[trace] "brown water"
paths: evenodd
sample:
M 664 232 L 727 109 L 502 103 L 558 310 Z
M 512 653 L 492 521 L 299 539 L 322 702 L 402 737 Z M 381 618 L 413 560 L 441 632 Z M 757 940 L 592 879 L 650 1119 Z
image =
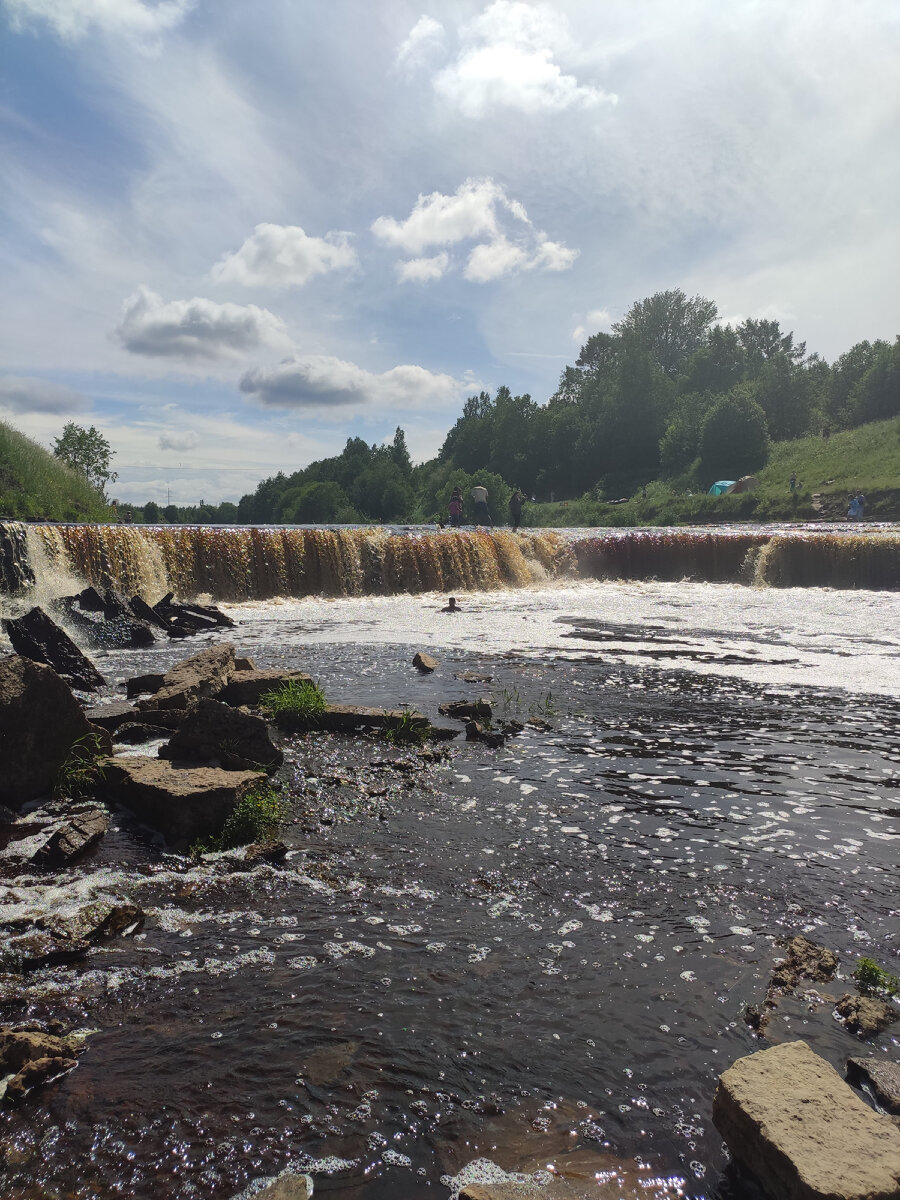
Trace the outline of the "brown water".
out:
M 488 622 L 479 638 L 445 632 L 435 676 L 413 673 L 396 600 L 351 611 L 351 601 L 238 608 L 234 642 L 261 664 L 309 669 L 333 700 L 415 705 L 435 717 L 441 701 L 489 693 L 499 716 L 541 719 L 499 752 L 459 741 L 437 762 L 378 742 L 316 736 L 291 740 L 282 777 L 293 798 L 286 867 L 238 871 L 225 860 L 200 867 L 161 852 L 122 816 L 93 861 L 65 874 L 0 883 L 0 923 L 100 896 L 136 900 L 151 914 L 144 935 L 118 941 L 71 968 L 0 977 L 0 1020 L 52 1016 L 94 1030 L 78 1068 L 0 1122 L 0 1194 L 18 1200 L 129 1196 L 157 1200 L 224 1199 L 288 1166 L 313 1172 L 317 1192 L 369 1200 L 451 1196 L 458 1171 L 481 1158 L 508 1170 L 572 1169 L 594 1197 L 743 1197 L 751 1194 L 731 1177 L 709 1112 L 718 1073 L 736 1057 L 761 1047 L 741 1018 L 745 1003 L 760 1003 L 781 936 L 802 932 L 839 950 L 845 975 L 865 953 L 895 971 L 900 964 L 897 853 L 900 810 L 896 697 L 783 682 L 791 666 L 764 666 L 802 651 L 802 626 L 756 643 L 760 680 L 729 674 L 734 637 L 697 607 L 678 617 L 722 662 L 685 664 L 673 643 L 620 610 L 619 624 L 591 622 L 582 598 L 568 621 L 537 625 L 530 640 L 506 632 L 530 615 L 519 591 L 464 601 Z M 812 998 L 786 1002 L 772 1037 L 802 1037 L 838 1067 L 861 1046 Z M 101 658 L 110 682 L 184 657 L 184 646 Z M 863 626 L 877 601 L 872 592 L 845 600 Z M 806 613 L 810 636 L 829 595 L 811 588 Z M 852 654 L 852 635 L 833 632 L 819 650 Z M 896 660 L 896 637 L 881 631 L 878 655 Z M 753 591 L 708 589 L 730 606 Z M 876 1045 L 897 1058 L 898 1039 L 889 1032 Z M 696 593 L 672 586 L 671 602 L 686 605 Z

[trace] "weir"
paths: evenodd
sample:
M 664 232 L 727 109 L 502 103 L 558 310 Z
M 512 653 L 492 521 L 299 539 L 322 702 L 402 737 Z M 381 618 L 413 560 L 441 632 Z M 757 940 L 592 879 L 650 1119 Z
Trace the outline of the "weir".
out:
M 825 530 L 736 527 L 709 529 L 610 529 L 582 534 L 571 531 L 438 531 L 431 529 L 74 525 L 24 525 L 13 522 L 0 525 L 0 589 L 9 594 L 44 583 L 52 575 L 155 598 L 171 590 L 185 598 L 207 595 L 222 601 L 264 600 L 277 597 L 386 595 L 404 593 L 471 591 L 524 587 L 559 579 L 596 579 L 730 582 L 762 586 L 805 586 L 894 590 L 900 588 L 900 535 L 895 529 Z

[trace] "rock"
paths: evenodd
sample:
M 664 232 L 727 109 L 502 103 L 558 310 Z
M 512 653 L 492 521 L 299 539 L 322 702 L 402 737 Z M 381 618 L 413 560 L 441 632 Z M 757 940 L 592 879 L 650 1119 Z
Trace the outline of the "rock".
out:
M 431 673 L 438 667 L 439 663 L 434 657 L 422 651 L 415 653 L 413 660 L 413 664 L 421 673 Z
M 466 724 L 466 741 L 479 741 L 493 748 L 501 748 L 505 743 L 506 738 L 502 732 L 490 730 L 482 723 L 476 720 L 469 720 Z
M 838 956 L 832 951 L 799 935 L 792 938 L 787 944 L 787 953 L 785 959 L 777 966 L 772 976 L 770 986 L 783 990 L 793 990 L 803 977 L 819 982 L 826 982 L 833 979 L 839 962 Z
M 116 937 L 135 933 L 143 927 L 145 916 L 143 910 L 134 905 L 96 901 L 82 906 L 73 913 L 53 914 L 38 919 L 23 936 L 10 938 L 9 948 L 22 971 L 28 972 L 48 966 L 70 963 L 84 958 L 92 948 Z
M 90 733 L 88 720 L 69 688 L 51 668 L 16 655 L 0 659 L 0 755 L 3 761 L 0 776 L 0 801 L 15 807 L 52 791 L 60 769 L 77 741 Z
M 235 1200 L 260 1200 L 309 1200 L 313 1195 L 313 1181 L 309 1175 L 287 1171 L 267 1182 L 260 1190 L 254 1185 L 251 1189 L 247 1189 L 232 1199 Z
M 107 831 L 109 820 L 107 810 L 97 807 L 91 807 L 80 810 L 69 817 L 54 831 L 32 858 L 37 865 L 55 868 L 66 865 L 78 858 L 97 843 Z
M 108 799 L 129 809 L 143 822 L 162 833 L 173 849 L 186 849 L 200 837 L 218 832 L 237 802 L 261 777 L 257 771 L 227 771 L 220 768 L 203 767 L 187 768 L 174 765 L 167 760 L 149 757 L 120 756 L 107 761 L 103 789 Z
M 184 760 L 209 763 L 214 761 L 227 770 L 261 769 L 273 772 L 283 761 L 283 752 L 272 743 L 266 720 L 243 709 L 234 708 L 217 700 L 207 699 L 200 701 L 173 736 L 167 745 L 160 748 L 160 757 L 176 761 Z
M 797 1040 L 740 1058 L 720 1077 L 713 1105 L 713 1120 L 735 1159 L 758 1179 L 775 1200 L 896 1200 L 900 1192 L 900 1132 L 889 1118 L 876 1113 L 861 1101 L 831 1066 L 812 1051 L 806 1043 Z
M 898 1019 L 900 1013 L 886 1002 L 875 997 L 857 996 L 849 993 L 842 996 L 835 1005 L 835 1010 L 843 1020 L 848 1029 L 866 1039 L 874 1037 Z
M 119 744 L 136 745 L 163 738 L 168 738 L 171 733 L 170 729 L 155 725 L 133 721 L 127 721 L 118 727 L 115 732 L 114 739 L 115 743 Z
M 871 1058 L 848 1058 L 847 1063 L 848 1073 L 852 1079 L 868 1083 L 879 1103 L 890 1112 L 900 1115 L 900 1063 L 869 1057 Z
M 492 717 L 492 707 L 486 698 L 482 697 L 477 700 L 457 701 L 447 702 L 439 705 L 439 714 L 460 720 L 476 720 L 490 721 Z
M 151 626 L 167 631 L 171 622 L 162 616 L 139 595 L 134 595 L 128 603 L 131 613 L 140 620 Z
M 16 652 L 34 661 L 51 667 L 72 686 L 84 690 L 96 690 L 103 686 L 104 680 L 88 658 L 82 653 L 68 635 L 39 607 L 35 607 L 19 619 L 3 619 L 2 623 Z
M 312 727 L 337 732 L 351 732 L 358 729 L 384 729 L 401 720 L 409 723 L 412 728 L 418 728 L 425 732 L 430 729 L 430 724 L 424 715 L 414 710 L 387 710 L 373 707 L 342 705 L 327 705 L 323 713 L 318 714 Z
M 93 725 L 113 734 L 124 722 L 135 720 L 136 709 L 126 701 L 115 701 L 108 703 L 94 706 L 85 710 L 85 717 Z
M 214 698 L 223 690 L 234 674 L 234 647 L 230 643 L 211 647 L 173 667 L 164 677 L 162 686 L 152 697 L 140 701 L 139 706 L 142 710 L 159 709 L 187 709 L 201 699 Z
M 249 657 L 237 657 L 235 661 L 235 666 L 236 672 L 253 671 L 257 670 L 254 660 Z
M 218 699 L 235 706 L 258 706 L 263 695 L 278 688 L 291 680 L 312 682 L 309 676 L 301 672 L 277 669 L 258 670 L 251 668 L 236 671 L 227 685 L 219 695 Z
M 103 597 L 96 588 L 90 586 L 86 588 L 75 598 L 83 611 L 88 612 L 103 612 L 105 609 L 105 602 Z
M 163 686 L 164 674 L 152 673 L 129 679 L 126 684 L 126 694 L 129 699 L 144 693 L 155 693 Z
M 54 1078 L 76 1066 L 76 1044 L 73 1040 L 34 1030 L 20 1030 L 9 1027 L 0 1027 L 0 1097 L 9 1105 L 19 1104 L 31 1089 Z
M 289 849 L 285 843 L 277 840 L 270 840 L 236 848 L 227 852 L 224 856 L 235 870 L 250 870 L 263 863 L 275 866 L 279 866 L 283 864 Z

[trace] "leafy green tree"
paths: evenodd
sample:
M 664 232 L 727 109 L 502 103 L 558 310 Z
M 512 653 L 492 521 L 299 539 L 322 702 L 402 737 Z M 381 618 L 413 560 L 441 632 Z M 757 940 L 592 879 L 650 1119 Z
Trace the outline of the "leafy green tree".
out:
M 160 509 L 157 503 L 153 501 L 148 501 L 143 507 L 142 512 L 144 523 L 149 524 L 159 524 L 161 515 Z
M 891 347 L 885 342 L 879 343 L 873 362 L 854 388 L 850 398 L 849 412 L 851 423 L 855 425 L 871 421 L 887 419 L 900 413 L 900 335 Z
M 391 458 L 394 463 L 406 477 L 410 477 L 412 470 L 412 462 L 406 442 L 405 433 L 399 425 L 396 429 L 390 449 Z
M 86 429 L 70 421 L 65 425 L 61 436 L 54 439 L 53 454 L 84 476 L 104 496 L 107 483 L 114 482 L 119 475 L 109 469 L 113 453 L 107 439 L 93 426 Z
M 705 343 L 710 326 L 717 316 L 717 305 L 712 301 L 698 295 L 689 299 L 681 289 L 671 289 L 634 303 L 622 319 L 611 327 L 625 341 L 649 353 L 663 372 L 671 378 L 681 372 L 689 357 Z
M 792 332 L 783 335 L 778 320 L 748 318 L 737 326 L 736 334 L 751 366 L 782 356 L 794 363 L 801 361 L 806 354 L 806 342 L 794 345 Z
M 718 399 L 706 414 L 701 427 L 699 444 L 702 475 L 711 482 L 725 478 L 737 479 L 765 465 L 769 450 L 769 438 L 765 412 L 753 397 L 753 388 L 746 384 L 736 386 L 728 395 Z
M 792 362 L 788 355 L 776 354 L 764 362 L 754 380 L 754 397 L 766 414 L 769 433 L 775 442 L 800 437 L 810 430 L 813 407 L 813 395 L 809 373 Z
M 167 504 L 163 510 L 163 514 L 167 522 L 171 524 L 178 523 L 180 519 L 179 508 L 173 504 Z

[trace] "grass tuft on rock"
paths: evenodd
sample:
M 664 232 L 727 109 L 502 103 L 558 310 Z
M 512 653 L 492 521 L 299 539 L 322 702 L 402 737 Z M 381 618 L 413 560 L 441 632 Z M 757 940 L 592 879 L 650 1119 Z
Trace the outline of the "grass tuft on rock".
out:
M 286 817 L 288 805 L 285 799 L 272 784 L 265 780 L 251 787 L 236 804 L 230 815 L 226 819 L 219 834 L 198 841 L 191 849 L 194 854 L 223 851 L 272 839 L 277 834 L 280 824 Z
M 326 708 L 326 698 L 320 687 L 314 681 L 293 679 L 260 697 L 260 706 L 279 727 L 285 730 L 305 728 L 314 723 Z
M 423 744 L 428 736 L 428 723 L 423 721 L 421 715 L 410 710 L 404 710 L 394 715 L 389 715 L 386 719 L 381 732 L 384 739 L 393 744 Z
M 853 973 L 853 977 L 861 994 L 865 995 L 882 994 L 893 996 L 900 990 L 900 981 L 897 976 L 890 973 L 878 965 L 876 961 L 868 957 L 864 957 L 859 960 L 856 968 Z
M 75 740 L 65 760 L 59 767 L 53 789 L 53 793 L 56 798 L 80 799 L 92 795 L 104 776 L 104 760 L 106 756 L 98 734 L 89 733 Z

